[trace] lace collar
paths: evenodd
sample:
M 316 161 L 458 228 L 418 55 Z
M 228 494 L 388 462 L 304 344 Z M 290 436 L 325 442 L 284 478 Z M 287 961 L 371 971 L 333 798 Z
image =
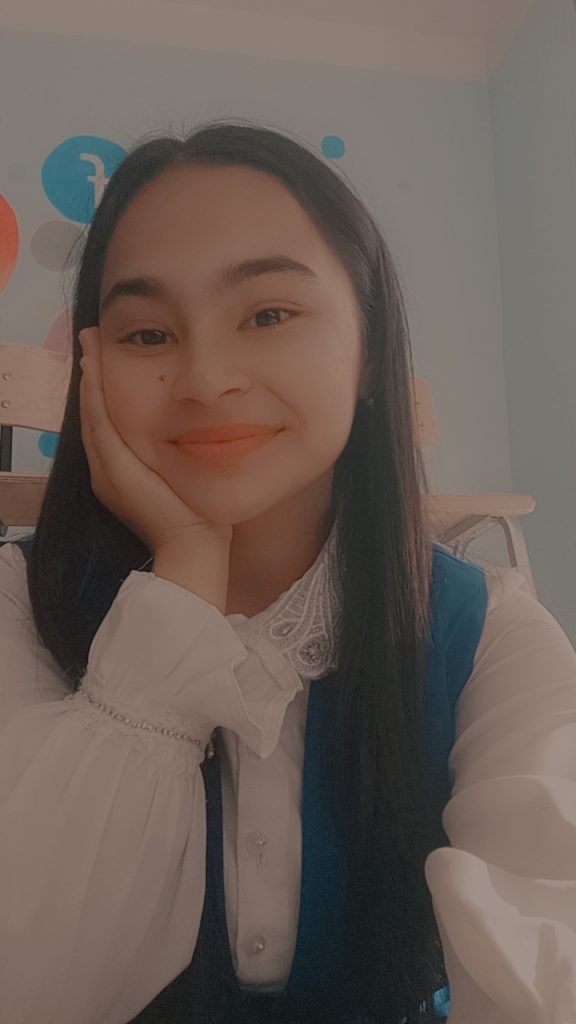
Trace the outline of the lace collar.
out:
M 336 523 L 317 559 L 306 573 L 266 609 L 249 618 L 239 613 L 227 615 L 227 619 L 244 642 L 257 651 L 259 644 L 270 644 L 288 660 L 299 676 L 309 679 L 321 678 L 336 670 L 337 654 L 335 640 L 339 633 L 342 605 L 337 569 L 336 536 Z

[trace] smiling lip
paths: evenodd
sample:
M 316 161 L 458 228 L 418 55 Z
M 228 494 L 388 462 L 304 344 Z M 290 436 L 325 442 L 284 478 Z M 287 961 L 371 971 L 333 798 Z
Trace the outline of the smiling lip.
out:
M 243 457 L 260 448 L 271 441 L 279 432 L 278 430 L 268 431 L 250 436 L 243 436 L 236 440 L 207 443 L 196 442 L 192 443 L 179 443 L 175 446 L 185 455 L 197 461 L 219 465 L 229 464 Z
M 276 434 L 280 428 L 271 425 L 242 423 L 233 423 L 217 427 L 198 427 L 173 439 L 172 442 L 178 445 L 191 444 L 209 445 L 227 442 L 234 442 L 258 436 Z

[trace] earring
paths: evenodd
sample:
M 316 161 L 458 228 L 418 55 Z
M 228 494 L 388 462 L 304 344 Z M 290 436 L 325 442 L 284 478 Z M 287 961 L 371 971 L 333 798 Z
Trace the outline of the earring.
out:
M 372 407 L 374 404 L 374 399 L 375 398 L 371 397 L 366 401 L 367 406 Z

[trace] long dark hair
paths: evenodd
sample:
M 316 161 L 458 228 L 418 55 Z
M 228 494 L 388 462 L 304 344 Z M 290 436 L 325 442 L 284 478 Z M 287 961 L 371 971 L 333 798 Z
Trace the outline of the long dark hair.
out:
M 408 1021 L 433 1020 L 433 992 L 446 983 L 442 951 L 423 866 L 429 851 L 450 842 L 424 799 L 424 690 L 433 540 L 425 509 L 426 473 L 414 433 L 411 405 L 412 356 L 404 304 L 394 265 L 379 227 L 347 181 L 308 147 L 277 131 L 235 119 L 205 123 L 185 137 L 151 136 L 135 146 L 112 174 L 85 238 L 75 284 L 73 310 L 73 367 L 59 442 L 34 536 L 28 566 L 28 584 L 37 633 L 76 690 L 86 669 L 89 649 L 104 610 L 90 596 L 104 593 L 107 609 L 130 571 L 145 567 L 152 552 L 96 498 L 91 489 L 88 465 L 81 439 L 79 408 L 79 331 L 99 322 L 100 287 L 108 243 L 120 216 L 141 188 L 170 168 L 195 164 L 246 165 L 275 176 L 297 199 L 349 273 L 363 318 L 363 332 L 373 407 L 359 403 L 348 443 L 333 471 L 333 513 L 338 519 L 344 610 L 338 672 L 333 705 L 334 770 L 352 864 L 346 953 L 352 977 L 369 992 L 382 977 Z M 401 908 L 392 938 L 381 907 L 392 884 Z

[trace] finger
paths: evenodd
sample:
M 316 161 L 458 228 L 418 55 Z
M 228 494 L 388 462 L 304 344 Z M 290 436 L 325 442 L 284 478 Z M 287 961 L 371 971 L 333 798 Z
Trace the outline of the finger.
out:
M 93 433 L 100 429 L 109 430 L 112 426 L 106 404 L 103 387 L 100 356 L 100 338 L 98 328 L 89 328 L 80 332 L 84 346 L 83 350 L 85 353 L 80 361 L 82 376 L 86 378 L 85 384 L 86 407 L 90 420 L 90 426 Z
M 84 371 L 80 381 L 80 417 L 81 437 L 87 460 L 91 469 L 95 469 L 99 461 L 94 445 L 91 423 L 91 410 L 89 383 Z
M 80 360 L 81 374 L 80 386 L 81 424 L 82 439 L 89 462 L 94 468 L 102 466 L 101 449 L 106 450 L 106 444 L 114 443 L 115 439 L 104 398 L 101 378 L 99 354 L 100 337 L 98 328 L 86 328 L 78 334 L 84 354 Z
M 93 464 L 100 472 L 105 472 L 107 476 L 117 468 L 125 464 L 127 454 L 126 447 L 109 414 L 105 397 L 102 378 L 100 354 L 100 337 L 98 328 L 90 328 L 82 331 L 84 343 L 91 352 L 85 354 L 80 361 L 85 379 L 83 396 L 87 426 L 87 449 Z
M 98 345 L 100 338 L 99 326 L 90 326 L 92 327 L 83 328 L 79 333 L 79 342 L 83 352 L 91 352 L 93 348 Z
M 100 350 L 101 348 L 99 327 L 85 328 L 79 332 L 79 341 L 83 355 L 80 361 L 82 368 L 87 364 L 94 365 L 97 379 L 100 371 Z

